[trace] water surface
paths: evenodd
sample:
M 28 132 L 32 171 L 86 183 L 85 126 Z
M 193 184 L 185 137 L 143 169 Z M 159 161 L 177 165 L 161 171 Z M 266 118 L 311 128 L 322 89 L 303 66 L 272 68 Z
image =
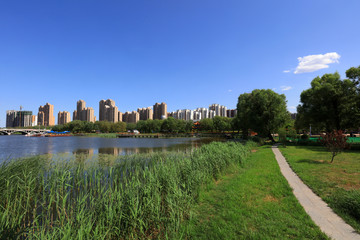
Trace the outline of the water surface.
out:
M 110 138 L 88 137 L 26 137 L 22 135 L 12 135 L 8 136 L 0 135 L 0 161 L 16 158 L 34 155 L 63 153 L 78 154 L 82 153 L 87 154 L 107 154 L 120 155 L 138 153 L 145 153 L 161 151 L 179 151 L 186 152 L 207 142 L 213 141 L 213 139 L 185 138 L 172 138 L 168 139 L 154 138 Z

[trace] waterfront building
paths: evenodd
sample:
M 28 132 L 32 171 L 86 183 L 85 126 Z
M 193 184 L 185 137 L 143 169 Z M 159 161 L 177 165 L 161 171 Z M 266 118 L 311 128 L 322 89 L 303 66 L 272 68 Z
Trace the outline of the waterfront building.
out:
M 232 118 L 233 118 L 237 116 L 237 109 L 228 109 L 227 112 L 227 117 Z
M 10 110 L 6 111 L 6 127 L 10 127 L 8 128 L 15 127 L 25 127 L 32 126 L 32 111 L 23 111 Z
M 38 124 L 38 116 L 36 115 L 32 115 L 31 127 L 32 126 L 37 126 Z
M 81 100 L 77 101 L 77 111 L 76 109 L 73 113 L 73 120 L 77 120 L 90 122 L 94 122 L 96 121 L 96 117 L 94 116 L 94 112 L 93 108 L 89 107 L 86 107 L 86 103 L 84 100 Z
M 128 112 L 130 111 L 123 113 L 123 122 L 130 123 L 136 123 L 138 122 L 140 118 L 140 114 L 136 111 Z
M 209 106 L 209 110 L 211 110 L 215 111 L 215 116 L 227 117 L 227 108 L 224 106 L 217 104 L 213 104 Z
M 47 126 L 54 126 L 55 124 L 54 110 L 54 106 L 48 103 L 45 104 L 47 105 L 41 106 L 39 107 L 38 118 L 38 125 Z
M 170 116 L 176 119 L 187 120 L 185 121 L 192 120 L 194 119 L 194 111 L 192 110 L 186 109 L 182 109 L 184 110 L 178 110 L 170 113 Z
M 209 114 L 210 110 L 206 108 L 198 108 L 193 112 L 200 113 L 200 115 L 199 120 L 207 118 L 209 118 Z
M 138 114 L 139 112 L 140 120 L 147 120 L 151 119 L 152 121 L 153 117 L 153 109 L 152 111 L 151 107 L 146 107 L 148 108 L 138 108 L 137 110 Z
M 194 110 L 193 113 L 193 121 L 200 121 L 202 119 L 201 116 L 201 112 L 196 110 Z
M 83 110 L 84 114 L 84 120 L 82 121 L 92 122 L 96 122 L 96 117 L 94 115 L 94 109 L 92 107 L 88 107 Z
M 118 112 L 118 121 L 123 121 L 123 113 L 119 111 Z
M 167 104 L 163 102 L 160 104 L 161 103 L 156 103 L 153 107 L 153 119 L 166 119 L 167 117 Z
M 99 103 L 99 121 L 107 121 L 112 122 L 114 123 L 119 121 L 119 113 L 118 109 L 115 105 L 115 101 L 114 101 L 110 99 L 106 99 L 108 100 L 101 100 Z
M 70 115 L 71 114 L 67 111 L 60 112 L 59 110 L 58 115 L 58 125 L 62 125 L 67 123 L 71 121 Z
M 209 110 L 209 116 L 208 114 L 209 117 L 207 118 L 211 118 L 211 119 L 215 117 L 216 116 L 217 116 L 215 111 L 213 110 Z

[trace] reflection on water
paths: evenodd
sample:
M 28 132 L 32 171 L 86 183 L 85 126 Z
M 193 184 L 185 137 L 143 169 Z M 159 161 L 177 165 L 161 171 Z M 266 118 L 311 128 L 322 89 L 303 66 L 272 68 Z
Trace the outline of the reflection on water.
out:
M 0 162 L 4 160 L 35 155 L 50 154 L 57 155 L 67 153 L 69 157 L 74 156 L 79 163 L 94 156 L 99 156 L 104 154 L 117 156 L 120 155 L 127 155 L 139 153 L 168 152 L 168 151 L 183 152 L 188 153 L 205 143 L 208 143 L 215 140 L 218 141 L 222 139 L 178 138 L 165 139 L 147 138 L 112 138 L 80 137 L 48 138 L 32 138 L 21 136 L 0 136 Z

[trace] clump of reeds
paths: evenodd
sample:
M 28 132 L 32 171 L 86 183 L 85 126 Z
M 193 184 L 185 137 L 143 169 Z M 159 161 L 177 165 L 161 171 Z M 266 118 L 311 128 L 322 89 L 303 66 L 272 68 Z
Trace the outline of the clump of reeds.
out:
M 99 155 L 96 162 L 88 160 L 78 155 L 73 159 L 55 160 L 45 156 L 36 156 L 3 163 L 0 167 L 0 239 L 15 238 L 58 239 L 113 239 L 166 238 L 169 233 L 178 231 L 183 220 L 188 218 L 192 207 L 198 198 L 200 187 L 218 176 L 224 169 L 232 164 L 242 164 L 249 153 L 250 146 L 234 142 L 222 143 L 215 142 L 204 146 L 189 154 L 174 153 L 138 154 L 114 158 L 106 155 Z

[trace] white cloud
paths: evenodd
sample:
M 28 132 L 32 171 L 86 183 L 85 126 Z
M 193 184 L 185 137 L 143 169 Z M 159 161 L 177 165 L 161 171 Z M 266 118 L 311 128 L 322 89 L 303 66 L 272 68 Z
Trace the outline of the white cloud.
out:
M 282 86 L 280 87 L 282 91 L 287 91 L 293 88 L 290 86 Z
M 294 106 L 290 106 L 287 108 L 292 109 L 294 109 L 295 111 L 296 107 Z
M 310 55 L 298 58 L 299 64 L 294 72 L 296 74 L 310 72 L 312 72 L 329 67 L 328 65 L 332 63 L 338 63 L 338 59 L 341 57 L 338 53 L 334 52 L 329 53 L 314 55 Z
M 230 90 L 229 88 L 228 92 L 232 92 L 231 88 Z
M 283 73 L 289 73 L 291 71 L 289 70 L 284 70 Z

